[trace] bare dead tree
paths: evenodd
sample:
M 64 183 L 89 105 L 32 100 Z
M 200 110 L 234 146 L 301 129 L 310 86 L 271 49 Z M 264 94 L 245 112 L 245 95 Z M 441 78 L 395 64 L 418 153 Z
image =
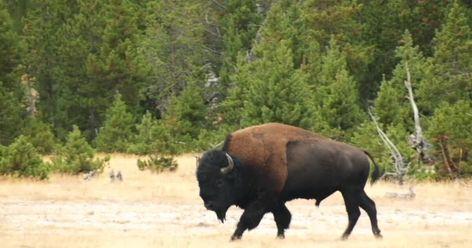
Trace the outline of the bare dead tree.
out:
M 412 108 L 415 126 L 415 133 L 410 136 L 410 141 L 413 147 L 417 152 L 419 160 L 420 162 L 432 160 L 427 156 L 427 143 L 423 135 L 422 129 L 420 121 L 419 111 L 416 103 L 414 97 L 411 81 L 411 76 L 408 64 L 408 62 L 405 62 L 405 69 L 407 78 L 404 82 L 405 86 L 408 91 L 408 99 L 410 103 Z
M 21 76 L 21 82 L 24 87 L 26 92 L 25 93 L 27 104 L 28 107 L 26 109 L 28 113 L 29 113 L 31 117 L 35 118 L 38 112 L 37 107 L 36 105 L 40 98 L 39 93 L 36 89 L 33 88 L 33 81 L 36 79 L 27 74 L 25 74 Z
M 380 137 L 386 146 L 389 150 L 394 161 L 395 168 L 395 172 L 385 172 L 383 177 L 392 177 L 399 180 L 399 184 L 403 184 L 405 175 L 408 171 L 409 167 L 409 163 L 406 163 L 404 158 L 398 149 L 394 144 L 383 131 L 377 121 L 370 108 L 368 108 L 368 113 L 372 120 L 375 126 Z
M 262 38 L 262 32 L 267 22 L 267 13 L 269 12 L 270 8 L 271 7 L 269 3 L 263 2 L 265 3 L 261 3 L 258 5 L 258 9 L 259 13 L 265 15 L 265 17 L 259 28 L 256 33 L 253 43 L 250 49 L 247 53 L 246 58 L 247 61 L 250 62 L 254 61 L 256 58 L 256 50 L 255 52 L 256 47 Z
M 84 174 L 84 175 L 83 179 L 87 181 L 91 180 L 91 179 L 97 175 L 97 171 L 95 170 L 91 170 L 93 171 L 90 171 Z

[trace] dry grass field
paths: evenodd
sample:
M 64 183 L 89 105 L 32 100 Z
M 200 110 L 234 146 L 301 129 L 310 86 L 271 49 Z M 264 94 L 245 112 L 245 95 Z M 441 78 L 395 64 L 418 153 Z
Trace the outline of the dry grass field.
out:
M 213 247 L 374 247 L 472 247 L 472 182 L 426 183 L 412 185 L 416 194 L 415 199 L 390 198 L 391 193 L 408 192 L 409 185 L 403 187 L 385 182 L 367 186 L 366 191 L 377 204 L 379 223 L 384 239 L 376 240 L 371 233 L 367 215 L 363 212 L 356 227 L 348 241 L 340 241 L 339 237 L 347 224 L 347 217 L 340 194 L 336 194 L 322 202 L 320 208 L 315 207 L 314 201 L 299 200 L 290 202 L 288 206 L 293 215 L 291 227 L 286 233 L 286 240 L 275 239 L 276 230 L 272 215 L 267 214 L 257 229 L 245 233 L 241 241 L 228 242 L 241 213 L 240 209 L 230 207 L 225 224 L 218 223 L 214 213 L 205 210 L 198 194 L 198 188 L 195 177 L 195 158 L 191 155 L 178 157 L 179 169 L 175 172 L 156 174 L 139 171 L 136 165 L 136 156 L 114 155 L 108 168 L 99 176 L 87 181 L 80 177 L 54 175 L 46 182 L 5 178 L 0 178 L 0 247 L 200 247 L 204 248 Z M 111 182 L 108 173 L 111 169 L 122 171 L 124 182 Z

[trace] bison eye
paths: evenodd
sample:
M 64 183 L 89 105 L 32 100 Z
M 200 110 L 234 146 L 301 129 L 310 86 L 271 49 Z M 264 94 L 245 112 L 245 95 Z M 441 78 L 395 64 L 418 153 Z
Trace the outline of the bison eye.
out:
M 223 181 L 224 180 L 221 179 L 217 180 L 216 185 L 219 189 L 220 188 L 223 186 Z

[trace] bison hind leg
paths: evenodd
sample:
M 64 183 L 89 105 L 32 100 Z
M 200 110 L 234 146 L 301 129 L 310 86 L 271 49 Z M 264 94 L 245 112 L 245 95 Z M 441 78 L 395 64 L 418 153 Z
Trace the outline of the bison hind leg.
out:
M 286 207 L 284 203 L 279 203 L 276 208 L 274 208 L 272 212 L 274 216 L 274 219 L 276 223 L 277 227 L 277 237 L 282 239 L 285 238 L 285 229 L 288 229 L 291 221 L 291 214 L 287 207 Z
M 353 190 L 348 189 L 346 190 L 342 190 L 341 192 L 344 199 L 346 209 L 348 216 L 348 225 L 341 238 L 341 239 L 345 240 L 348 238 L 357 222 L 358 219 L 361 213 L 360 212 L 359 206 L 361 199 L 361 191 L 363 190 L 351 189 Z
M 375 237 L 378 238 L 382 238 L 381 232 L 378 226 L 377 219 L 377 212 L 375 202 L 369 198 L 365 192 L 366 191 L 363 191 L 361 197 L 360 207 L 366 211 L 370 219 L 371 223 L 372 231 Z

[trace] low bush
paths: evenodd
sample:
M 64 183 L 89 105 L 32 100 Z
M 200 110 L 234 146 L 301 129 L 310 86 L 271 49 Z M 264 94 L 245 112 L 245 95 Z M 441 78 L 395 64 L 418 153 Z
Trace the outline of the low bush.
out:
M 147 169 L 153 172 L 172 171 L 176 170 L 178 165 L 176 161 L 172 155 L 165 155 L 153 154 L 155 155 L 150 155 L 149 158 L 144 160 L 138 159 L 137 164 L 138 168 L 141 170 L 145 170 Z
M 10 146 L 6 147 L 4 146 L 0 147 L 0 174 L 6 175 L 10 175 L 18 177 L 30 177 L 37 178 L 42 180 L 48 178 L 48 174 L 50 169 L 49 164 L 44 162 L 43 161 L 40 155 L 34 147 L 29 141 L 26 137 L 21 135 L 15 139 L 15 140 Z
M 102 159 L 95 158 L 95 151 L 89 144 L 76 125 L 74 126 L 72 131 L 69 134 L 65 145 L 59 149 L 57 156 L 53 158 L 53 166 L 54 170 L 62 173 L 75 174 L 84 173 L 92 171 L 102 172 L 105 166 L 109 161 L 109 156 Z

